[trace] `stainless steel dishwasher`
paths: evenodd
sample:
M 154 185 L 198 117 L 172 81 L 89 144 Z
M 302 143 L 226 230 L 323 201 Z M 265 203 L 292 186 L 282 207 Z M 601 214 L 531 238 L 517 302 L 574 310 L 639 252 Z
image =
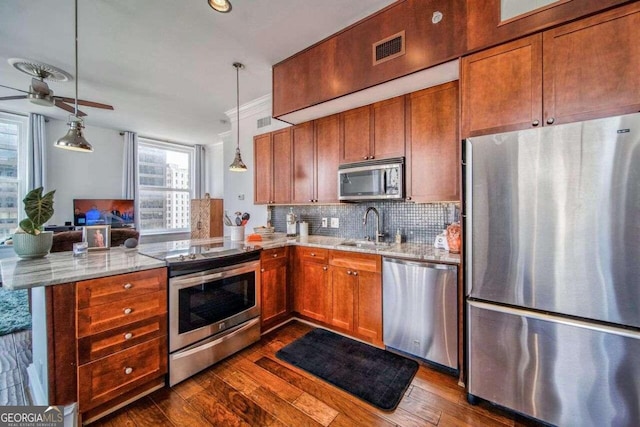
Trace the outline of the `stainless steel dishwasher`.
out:
M 457 292 L 457 267 L 452 265 L 418 262 L 383 257 L 383 338 L 386 346 L 453 369 L 458 369 Z

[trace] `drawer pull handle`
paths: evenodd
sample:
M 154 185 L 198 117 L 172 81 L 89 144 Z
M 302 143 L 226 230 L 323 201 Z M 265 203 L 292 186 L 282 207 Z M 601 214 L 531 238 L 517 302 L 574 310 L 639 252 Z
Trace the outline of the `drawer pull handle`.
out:
M 314 257 L 317 255 L 314 253 L 309 254 L 313 257 Z
M 348 274 L 346 275 L 350 275 L 353 273 L 349 270 L 348 269 L 346 273 Z
M 131 308 L 125 308 L 123 311 L 124 314 L 127 315 L 131 314 L 133 311 L 133 309 Z
M 357 271 L 353 271 L 352 275 L 353 274 L 355 276 L 359 275 L 358 274 L 358 272 Z
M 125 334 L 124 335 L 124 339 L 126 340 L 130 340 L 133 336 L 133 334 L 129 332 Z
M 123 288 L 128 290 L 129 289 L 130 289 L 134 286 L 130 283 L 127 283 L 123 285 Z
M 276 253 L 274 253 L 273 256 L 275 258 L 279 255 Z
M 124 371 L 126 375 L 128 375 L 132 373 L 133 372 L 133 368 L 129 367 L 126 367 Z
M 260 271 L 263 272 L 266 270 L 263 268 L 262 267 Z
M 328 267 L 327 266 L 323 266 L 323 270 L 326 271 L 328 270 Z

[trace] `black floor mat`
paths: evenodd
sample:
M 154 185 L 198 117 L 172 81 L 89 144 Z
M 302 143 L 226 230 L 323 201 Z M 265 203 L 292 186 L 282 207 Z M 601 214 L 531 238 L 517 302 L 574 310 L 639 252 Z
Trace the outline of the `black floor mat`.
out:
M 418 369 L 418 363 L 406 358 L 342 336 L 317 327 L 304 336 L 286 346 L 276 353 L 277 357 L 322 379 L 383 410 L 390 411 L 395 409 Z

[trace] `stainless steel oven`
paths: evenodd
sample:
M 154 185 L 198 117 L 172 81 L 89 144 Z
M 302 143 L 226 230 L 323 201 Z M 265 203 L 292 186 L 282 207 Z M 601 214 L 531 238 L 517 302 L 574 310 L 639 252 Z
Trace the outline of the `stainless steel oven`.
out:
M 204 369 L 260 339 L 260 253 L 258 249 L 221 241 L 207 244 L 194 244 L 190 242 L 187 246 L 147 255 L 165 259 L 169 267 L 168 321 L 169 325 L 169 384 L 173 385 Z

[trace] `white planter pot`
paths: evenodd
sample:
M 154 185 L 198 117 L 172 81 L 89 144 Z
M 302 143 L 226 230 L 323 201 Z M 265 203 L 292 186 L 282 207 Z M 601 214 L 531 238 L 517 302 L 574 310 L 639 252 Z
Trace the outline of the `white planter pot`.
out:
M 48 255 L 52 246 L 53 238 L 53 231 L 44 231 L 36 236 L 25 233 L 15 233 L 12 237 L 13 245 L 15 253 L 21 258 L 40 258 Z

